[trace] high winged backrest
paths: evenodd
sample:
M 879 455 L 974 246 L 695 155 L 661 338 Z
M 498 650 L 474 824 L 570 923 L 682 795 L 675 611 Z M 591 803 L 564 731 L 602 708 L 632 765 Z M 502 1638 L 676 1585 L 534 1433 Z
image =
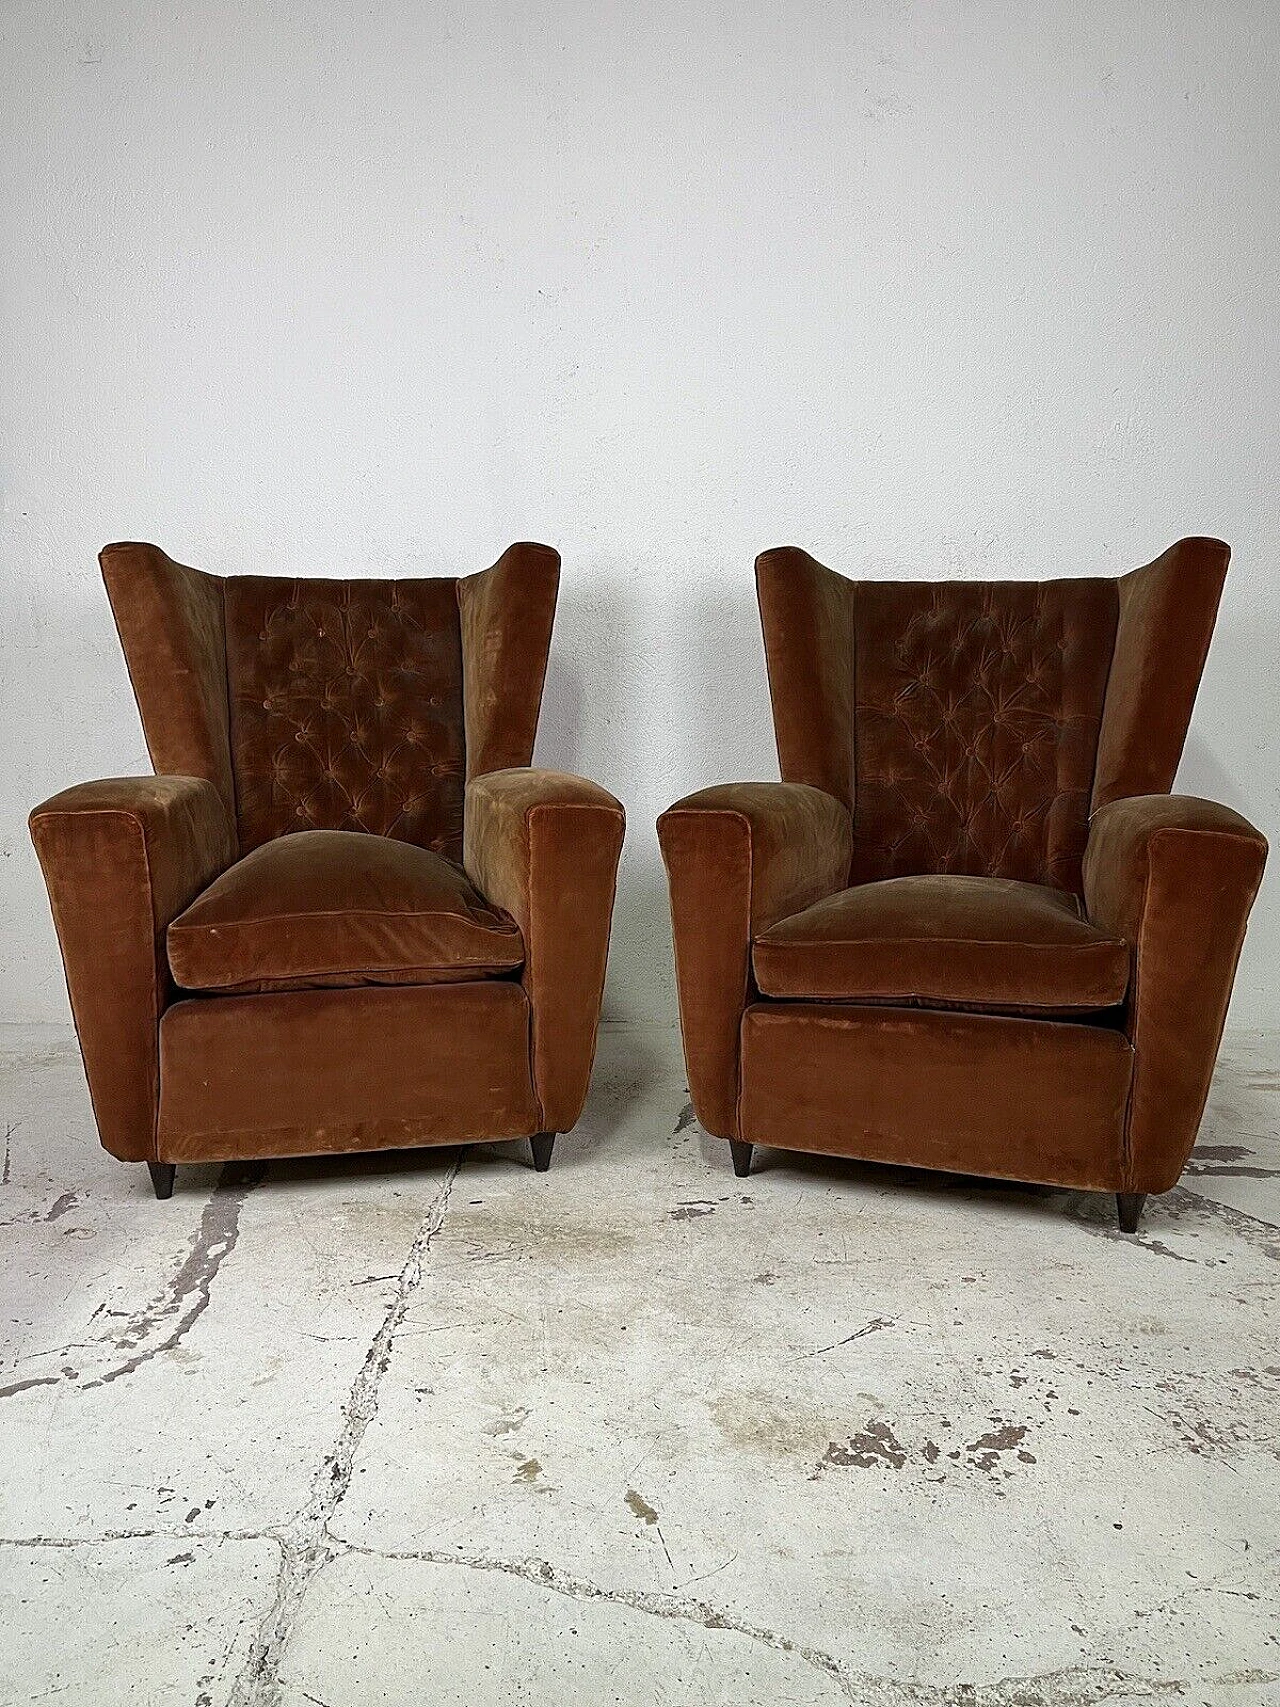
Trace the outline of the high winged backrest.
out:
M 757 560 L 757 581 L 782 779 L 820 787 L 851 808 L 853 817 L 852 883 L 923 872 L 1009 877 L 1078 892 L 1090 812 L 1114 799 L 1140 793 L 1168 793 L 1173 783 L 1215 619 L 1230 552 L 1217 539 L 1182 539 L 1154 562 L 1121 578 L 1015 582 L 854 582 L 827 569 L 794 547 L 767 552 Z
M 461 579 L 343 580 L 214 576 L 176 563 L 152 544 L 108 546 L 100 559 L 156 773 L 204 777 L 218 789 L 238 830 L 240 853 L 291 831 L 322 828 L 362 831 L 412 842 L 459 861 L 462 850 L 464 789 L 468 777 L 531 763 L 558 586 L 559 554 L 534 543 L 512 546 L 490 570 Z

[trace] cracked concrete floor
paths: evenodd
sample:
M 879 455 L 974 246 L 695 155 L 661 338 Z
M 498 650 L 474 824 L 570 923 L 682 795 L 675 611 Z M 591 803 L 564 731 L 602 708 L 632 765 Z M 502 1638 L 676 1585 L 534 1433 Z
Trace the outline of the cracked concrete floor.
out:
M 1082 1707 L 1161 1700 L 1240 1707 L 1280 1702 L 1280 1334 L 1280 1042 L 1232 1036 L 1184 1186 L 1149 1207 L 1140 1238 L 1119 1236 L 1110 1201 L 765 1152 L 745 1182 L 691 1120 L 674 1031 L 607 1030 L 586 1116 L 539 1177 L 522 1145 L 244 1168 L 181 1169 L 172 1201 L 154 1202 L 146 1175 L 98 1150 L 78 1061 L 68 1036 L 11 1031 L 0 1067 L 4 1471 L 0 1493 L 0 1702 L 120 1702 L 209 1707 L 362 1707 L 366 1703 L 866 1703 L 883 1707 Z

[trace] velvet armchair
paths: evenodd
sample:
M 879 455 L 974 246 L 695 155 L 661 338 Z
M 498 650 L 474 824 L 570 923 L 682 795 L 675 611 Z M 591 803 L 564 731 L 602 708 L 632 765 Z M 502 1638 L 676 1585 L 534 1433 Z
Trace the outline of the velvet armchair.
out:
M 111 1154 L 149 1164 L 157 1196 L 170 1194 L 177 1163 L 531 1138 L 535 1167 L 548 1167 L 555 1135 L 574 1126 L 584 1102 L 594 1053 L 624 812 L 611 794 L 581 778 L 530 768 L 558 589 L 559 555 L 545 545 L 514 544 L 491 569 L 467 577 L 386 581 L 218 577 L 176 563 L 152 544 L 114 544 L 100 559 L 156 774 L 73 786 L 35 809 L 29 822 L 48 888 L 99 1134 Z
M 706 1132 L 728 1140 L 741 1175 L 756 1144 L 1115 1193 L 1122 1227 L 1134 1232 L 1145 1196 L 1174 1186 L 1190 1153 L 1204 1108 L 1247 921 L 1268 852 L 1263 836 L 1231 808 L 1171 793 L 1230 558 L 1223 542 L 1192 537 L 1125 577 L 1010 583 L 853 582 L 792 547 L 763 553 L 756 574 L 782 782 L 712 786 L 677 802 L 658 822 L 669 879 L 684 1048 L 694 1109 Z

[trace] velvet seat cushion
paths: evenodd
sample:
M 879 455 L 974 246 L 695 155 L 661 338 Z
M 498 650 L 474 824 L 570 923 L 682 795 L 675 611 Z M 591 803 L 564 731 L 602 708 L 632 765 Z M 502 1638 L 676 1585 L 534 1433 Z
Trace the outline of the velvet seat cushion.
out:
M 461 982 L 515 973 L 523 964 L 524 946 L 519 928 L 505 913 L 488 905 L 457 864 L 420 846 L 382 836 L 350 831 L 319 830 L 294 833 L 263 843 L 221 875 L 168 927 L 169 964 L 176 983 L 186 990 L 237 993 L 378 985 L 420 985 Z
M 916 875 L 873 882 L 840 891 L 773 925 L 756 939 L 753 951 L 754 974 L 761 994 L 777 998 L 835 1000 L 1049 1016 L 1107 1009 L 1124 1000 L 1129 978 L 1129 948 L 1125 941 L 1089 924 L 1075 895 L 1036 884 L 976 876 Z

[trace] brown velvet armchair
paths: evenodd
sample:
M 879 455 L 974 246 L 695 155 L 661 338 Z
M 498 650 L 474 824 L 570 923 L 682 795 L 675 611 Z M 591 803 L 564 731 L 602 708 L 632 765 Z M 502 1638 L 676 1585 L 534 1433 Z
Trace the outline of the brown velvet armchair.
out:
M 693 1106 L 704 1129 L 731 1142 L 736 1172 L 746 1174 L 756 1144 L 1116 1193 L 1122 1227 L 1135 1231 L 1144 1197 L 1173 1187 L 1195 1143 L 1249 913 L 1264 868 L 1267 842 L 1227 806 L 1171 794 L 1230 555 L 1221 541 L 1191 538 L 1125 577 L 1022 583 L 854 583 L 792 547 L 762 554 L 756 572 L 782 781 L 709 787 L 678 802 L 658 822 L 670 885 L 682 1030 Z
M 102 553 L 102 566 L 156 774 L 73 786 L 34 810 L 29 824 L 48 887 L 101 1143 L 118 1158 L 149 1163 L 157 1196 L 170 1195 L 177 1163 L 529 1138 L 538 1170 L 548 1167 L 555 1134 L 573 1126 L 582 1108 L 593 1060 L 624 814 L 617 800 L 590 781 L 530 767 L 558 588 L 559 555 L 545 545 L 514 544 L 490 570 L 461 579 L 359 580 L 220 578 L 175 563 L 152 544 L 113 544 Z

